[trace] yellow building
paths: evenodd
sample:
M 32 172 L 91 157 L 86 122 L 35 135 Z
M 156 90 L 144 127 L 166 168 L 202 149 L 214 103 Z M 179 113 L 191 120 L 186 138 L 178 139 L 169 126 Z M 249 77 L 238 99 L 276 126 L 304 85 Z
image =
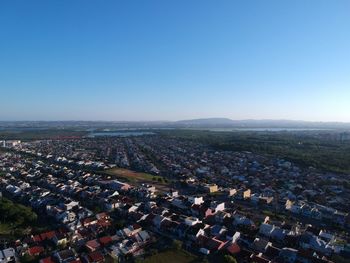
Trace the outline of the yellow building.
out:
M 251 190 L 249 189 L 243 192 L 243 199 L 247 199 L 251 198 Z
M 211 185 L 206 185 L 205 187 L 209 193 L 213 193 L 218 191 L 218 186 L 215 184 L 209 184 Z

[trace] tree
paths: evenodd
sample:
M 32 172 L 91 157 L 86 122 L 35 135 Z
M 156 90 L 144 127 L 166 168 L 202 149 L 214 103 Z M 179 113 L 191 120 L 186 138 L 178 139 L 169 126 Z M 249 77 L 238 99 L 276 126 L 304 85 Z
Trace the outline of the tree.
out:
M 20 262 L 29 263 L 36 262 L 36 261 L 35 257 L 31 256 L 27 254 L 26 254 L 20 258 Z
M 233 256 L 229 255 L 225 255 L 224 258 L 224 262 L 227 263 L 237 263 L 237 261 Z
M 176 250 L 181 250 L 183 244 L 182 241 L 178 240 L 174 240 L 172 244 L 172 247 Z
M 158 250 L 153 248 L 154 249 L 150 249 L 149 252 L 150 255 L 156 255 L 158 252 Z
M 201 260 L 200 262 L 203 263 L 209 263 L 209 261 L 205 255 Z

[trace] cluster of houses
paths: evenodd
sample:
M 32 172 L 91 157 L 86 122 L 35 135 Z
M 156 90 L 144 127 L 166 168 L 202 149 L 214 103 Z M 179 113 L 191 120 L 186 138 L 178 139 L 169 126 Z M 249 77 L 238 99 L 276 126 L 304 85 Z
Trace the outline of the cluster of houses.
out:
M 153 136 L 132 138 L 104 138 L 100 146 L 95 146 L 102 141 L 93 138 L 76 140 L 32 142 L 14 146 L 18 153 L 0 153 L 0 171 L 5 175 L 0 178 L 0 191 L 7 197 L 32 207 L 53 222 L 52 229 L 46 232 L 24 237 L 13 245 L 14 257 L 19 257 L 27 254 L 37 257 L 43 262 L 104 262 L 107 257 L 117 260 L 124 260 L 142 255 L 148 246 L 155 243 L 159 237 L 183 240 L 183 248 L 195 254 L 209 257 L 220 252 L 231 254 L 242 262 L 331 262 L 335 254 L 344 258 L 350 257 L 349 234 L 349 215 L 338 208 L 347 208 L 348 203 L 327 202 L 328 196 L 323 196 L 324 204 L 319 203 L 318 197 L 331 187 L 325 183 L 322 189 L 317 189 L 313 182 L 302 183 L 322 176 L 317 171 L 303 170 L 284 160 L 268 160 L 264 157 L 246 152 L 214 152 L 201 145 Z M 129 164 L 133 163 L 129 157 L 138 155 L 138 160 L 146 160 L 145 151 L 155 156 L 172 178 L 178 178 L 179 187 L 167 193 L 161 193 L 153 186 L 145 184 L 133 185 L 116 180 L 107 175 L 89 170 L 93 166 L 86 166 L 78 162 L 101 164 L 101 170 L 115 165 L 110 158 L 119 148 L 126 156 L 117 155 L 120 160 L 127 158 Z M 322 180 L 328 179 L 336 185 L 343 179 L 334 175 L 324 175 Z M 334 186 L 331 192 L 348 193 L 346 189 Z M 122 226 L 115 224 L 121 219 L 126 223 Z M 117 142 L 117 148 L 113 148 L 110 140 Z M 96 148 L 85 153 L 85 147 Z M 107 156 L 102 159 L 101 153 Z
M 159 174 L 175 179 L 183 179 L 192 186 L 204 183 L 215 184 L 219 186 L 233 186 L 239 188 L 251 189 L 255 194 L 262 195 L 268 191 L 270 196 L 280 200 L 293 200 L 307 203 L 311 202 L 334 208 L 340 211 L 348 211 L 350 207 L 350 190 L 347 186 L 347 175 L 322 172 L 312 168 L 301 168 L 291 162 L 280 159 L 270 158 L 254 153 L 248 152 L 216 151 L 208 146 L 191 141 L 155 135 L 150 136 L 88 138 L 64 140 L 46 140 L 21 143 L 13 146 L 14 149 L 59 162 L 63 165 L 74 165 L 82 168 L 105 169 L 116 166 L 130 168 L 153 174 Z
M 106 256 L 116 259 L 124 258 L 142 252 L 144 247 L 152 241 L 152 234 L 135 224 L 131 224 L 125 228 L 119 229 L 113 226 L 114 220 L 109 216 L 108 211 L 112 211 L 119 207 L 131 207 L 131 199 L 126 196 L 120 196 L 117 190 L 124 192 L 128 191 L 127 184 L 113 180 L 106 184 L 106 180 L 102 180 L 101 176 L 84 174 L 80 178 L 80 182 L 72 178 L 73 170 L 63 169 L 58 165 L 46 165 L 41 160 L 28 162 L 18 154 L 9 153 L 1 155 L 0 168 L 5 174 L 0 180 L 0 190 L 6 197 L 32 207 L 40 216 L 48 220 L 52 229 L 46 232 L 25 237 L 21 240 L 16 241 L 15 246 L 8 250 L 3 251 L 4 258 L 1 262 L 14 262 L 13 260 L 25 255 L 42 258 L 39 262 L 105 262 Z M 97 213 L 84 206 L 94 204 L 106 212 Z M 95 198 L 90 199 L 90 193 L 93 193 Z M 86 177 L 94 178 L 85 182 Z M 12 250 L 14 256 L 9 256 Z M 79 171 L 74 172 L 80 175 Z M 84 202 L 86 199 L 91 202 Z

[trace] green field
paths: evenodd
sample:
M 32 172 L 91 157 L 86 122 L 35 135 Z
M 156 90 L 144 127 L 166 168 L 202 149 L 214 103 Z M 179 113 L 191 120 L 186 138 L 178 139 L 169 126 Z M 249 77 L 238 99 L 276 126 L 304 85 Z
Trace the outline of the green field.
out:
M 147 173 L 133 171 L 128 169 L 120 168 L 113 168 L 103 172 L 103 173 L 119 180 L 128 182 L 129 183 L 134 185 L 138 185 L 144 183 L 152 185 L 154 185 L 159 192 L 167 192 L 170 190 L 170 186 L 171 182 L 161 176 L 152 175 Z
M 48 139 L 61 139 L 59 138 L 81 137 L 87 135 L 87 132 L 83 131 L 79 131 L 71 129 L 53 129 L 35 130 L 31 130 L 21 129 L 19 130 L 8 130 L 0 131 L 0 140 L 20 140 L 27 141 L 31 140 Z
M 113 168 L 111 169 L 106 171 L 103 173 L 119 178 L 124 179 L 130 182 L 152 182 L 161 180 L 162 183 L 163 181 L 163 177 L 159 176 L 152 175 L 147 173 L 137 172 L 128 169 L 120 168 Z
M 173 250 L 168 250 L 151 256 L 143 260 L 142 261 L 142 262 L 147 263 L 187 263 L 196 262 L 197 258 L 197 257 L 185 251 L 181 250 L 175 250 L 171 249 Z

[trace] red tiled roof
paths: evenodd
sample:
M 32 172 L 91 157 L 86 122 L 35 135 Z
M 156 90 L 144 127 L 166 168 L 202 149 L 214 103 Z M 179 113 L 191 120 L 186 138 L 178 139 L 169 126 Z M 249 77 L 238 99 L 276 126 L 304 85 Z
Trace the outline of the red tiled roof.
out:
M 240 248 L 238 244 L 236 243 L 234 243 L 232 244 L 227 247 L 227 251 L 232 254 L 236 254 L 240 252 L 241 249 Z
M 49 231 L 51 232 L 47 232 L 40 234 L 40 236 L 42 240 L 51 239 L 56 235 L 55 231 Z
M 41 242 L 42 240 L 40 236 L 41 235 L 34 235 L 32 238 L 34 242 Z
M 98 249 L 96 248 L 100 247 L 100 243 L 95 239 L 93 240 L 91 240 L 86 243 L 86 246 L 93 249 Z
M 110 243 L 111 241 L 112 243 L 112 238 L 109 236 L 104 236 L 106 237 L 101 237 L 99 240 L 99 241 L 102 245 L 106 245 Z
M 54 263 L 54 262 L 51 257 L 47 257 L 45 258 L 40 260 L 40 263 Z
M 32 247 L 28 249 L 28 253 L 31 255 L 38 255 L 44 251 L 44 248 L 41 246 L 35 246 L 33 247 Z
M 100 219 L 105 218 L 109 218 L 109 216 L 106 212 L 102 212 L 96 215 L 96 217 Z
M 92 252 L 88 254 L 89 260 L 92 260 L 89 262 L 102 262 L 104 261 L 104 257 L 101 252 L 97 251 L 93 252 Z
M 97 224 L 103 227 L 106 227 L 111 225 L 111 222 L 105 219 L 102 219 L 98 220 Z
M 134 230 L 142 228 L 139 224 L 133 224 L 133 226 Z

